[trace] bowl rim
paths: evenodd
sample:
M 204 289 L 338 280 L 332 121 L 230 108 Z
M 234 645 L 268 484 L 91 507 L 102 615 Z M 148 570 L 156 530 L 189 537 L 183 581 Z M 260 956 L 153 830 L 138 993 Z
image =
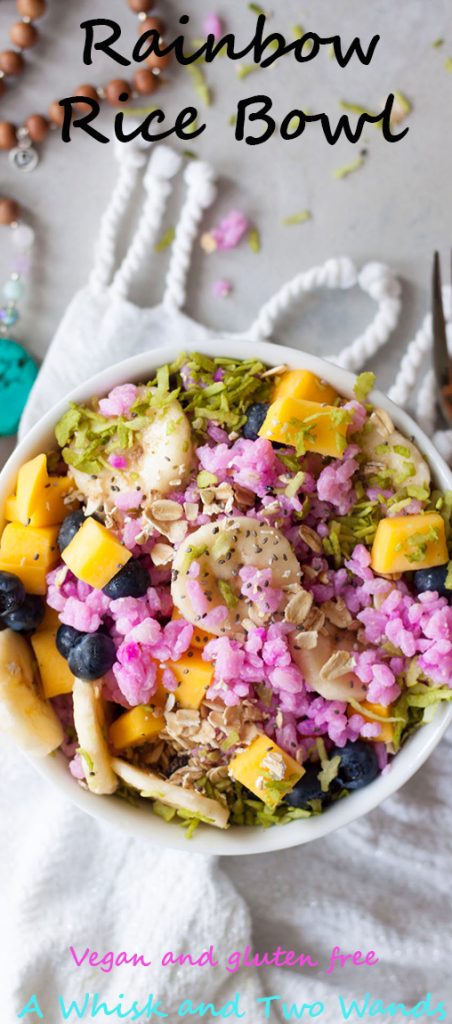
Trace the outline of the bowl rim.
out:
M 413 734 L 395 758 L 388 773 L 380 776 L 368 786 L 351 794 L 319 816 L 294 821 L 287 825 L 265 829 L 257 827 L 236 826 L 224 832 L 202 824 L 188 843 L 183 829 L 122 800 L 96 796 L 78 786 L 67 769 L 67 762 L 63 755 L 54 754 L 41 759 L 25 755 L 40 775 L 52 783 L 79 808 L 91 816 L 157 846 L 199 853 L 224 856 L 252 855 L 286 849 L 317 840 L 356 820 L 373 810 L 405 784 L 420 768 L 440 741 L 452 720 L 452 703 L 437 710 L 434 720 Z M 215 356 L 220 352 L 227 357 L 246 359 L 255 358 L 271 366 L 287 365 L 292 368 L 308 369 L 334 386 L 346 397 L 352 398 L 356 375 L 319 356 L 290 347 L 243 337 L 224 337 L 220 333 L 188 345 L 174 344 L 149 350 L 121 361 L 99 372 L 80 384 L 61 399 L 30 429 L 11 454 L 0 474 L 0 505 L 2 509 L 22 462 L 48 447 L 49 435 L 70 402 L 82 403 L 96 394 L 103 395 L 122 382 L 148 380 L 157 367 L 173 360 L 183 351 Z M 376 388 L 368 395 L 371 402 L 389 412 L 396 426 L 418 444 L 442 489 L 452 489 L 452 472 L 423 431 L 407 413 Z

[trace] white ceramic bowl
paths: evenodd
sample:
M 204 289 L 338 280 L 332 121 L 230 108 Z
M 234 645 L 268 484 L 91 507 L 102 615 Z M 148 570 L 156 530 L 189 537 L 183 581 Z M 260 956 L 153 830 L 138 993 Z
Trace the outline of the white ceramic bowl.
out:
M 369 785 L 335 804 L 322 815 L 265 830 L 256 828 L 234 827 L 225 832 L 201 825 L 189 842 L 180 827 L 116 798 L 95 796 L 79 787 L 68 771 L 66 759 L 61 755 L 44 759 L 30 759 L 39 773 L 52 782 L 81 809 L 153 844 L 209 854 L 226 855 L 247 855 L 288 848 L 318 839 L 366 814 L 399 789 L 422 765 L 440 741 L 452 718 L 452 704 L 438 711 L 433 721 L 413 735 L 397 755 L 389 772 Z M 71 400 L 82 404 L 93 395 L 103 396 L 114 387 L 124 382 L 149 380 L 157 367 L 176 358 L 183 345 L 172 346 L 128 359 L 91 378 L 51 409 L 28 434 L 14 451 L 0 475 L 0 507 L 2 507 L 15 482 L 18 470 L 23 463 L 40 452 L 49 450 L 54 441 L 53 428 Z M 271 367 L 285 363 L 292 367 L 309 369 L 335 386 L 342 395 L 353 397 L 354 375 L 312 355 L 273 344 L 219 338 L 197 344 L 196 350 L 209 355 L 222 355 L 245 359 L 258 358 Z M 426 436 L 410 417 L 376 390 L 369 399 L 388 411 L 402 433 L 414 439 L 427 458 L 438 486 L 443 489 L 452 489 L 452 473 Z

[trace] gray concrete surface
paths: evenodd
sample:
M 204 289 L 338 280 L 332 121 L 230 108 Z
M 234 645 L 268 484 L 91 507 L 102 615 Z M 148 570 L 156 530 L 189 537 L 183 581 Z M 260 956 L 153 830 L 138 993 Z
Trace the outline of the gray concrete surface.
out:
M 311 63 L 300 65 L 287 56 L 274 67 L 238 80 L 235 65 L 221 58 L 206 71 L 214 101 L 204 114 L 208 130 L 190 147 L 216 165 L 222 178 L 217 204 L 205 219 L 207 225 L 234 206 L 246 212 L 262 232 L 262 252 L 255 256 L 245 244 L 233 253 L 207 258 L 198 248 L 191 283 L 190 312 L 221 328 L 235 329 L 249 322 L 265 298 L 294 272 L 334 254 L 348 254 L 359 263 L 375 258 L 391 263 L 404 283 L 404 313 L 396 337 L 376 364 L 383 387 L 392 379 L 404 345 L 411 338 L 426 308 L 432 248 L 447 250 L 452 238 L 449 198 L 452 137 L 448 129 L 452 99 L 452 75 L 445 70 L 445 59 L 452 54 L 452 29 L 449 0 L 398 0 L 334 0 L 268 2 L 274 13 L 270 26 L 290 35 L 295 23 L 325 35 L 339 33 L 345 42 L 359 34 L 364 42 L 377 32 L 382 36 L 370 68 L 355 60 L 344 70 L 324 53 Z M 42 149 L 42 159 L 36 171 L 25 176 L 11 168 L 4 153 L 0 157 L 0 187 L 20 200 L 37 233 L 36 259 L 19 332 L 39 358 L 43 356 L 69 298 L 86 279 L 100 217 L 116 174 L 111 145 L 101 146 L 80 133 L 66 146 L 56 131 Z M 81 21 L 89 16 L 112 16 L 122 25 L 125 53 L 135 39 L 134 18 L 123 0 L 82 0 L 78 4 L 53 3 L 42 25 L 42 42 L 28 54 L 26 73 L 1 100 L 2 115 L 18 122 L 29 112 L 45 110 L 50 100 L 70 94 L 78 83 L 91 80 L 99 84 L 122 71 L 101 54 L 92 68 L 83 67 Z M 301 139 L 287 143 L 276 136 L 264 145 L 251 148 L 235 141 L 228 120 L 240 98 L 262 92 L 272 97 L 277 121 L 296 106 L 329 113 L 333 124 L 340 113 L 339 102 L 343 98 L 377 110 L 391 90 L 401 90 L 414 104 L 407 138 L 390 146 L 376 128 L 368 128 L 356 149 L 344 141 L 329 147 L 318 125 L 310 125 Z M 300 347 L 327 353 L 351 338 L 368 319 L 372 306 L 355 291 L 353 297 L 333 295 L 309 300 L 285 326 L 281 336 Z M 249 40 L 256 19 L 245 2 L 192 0 L 189 5 L 173 0 L 165 5 L 167 20 L 175 31 L 179 14 L 190 12 L 189 38 L 200 37 L 203 17 L 214 9 L 224 16 L 225 27 L 236 31 L 238 39 Z M 188 102 L 198 103 L 188 71 L 175 65 L 159 101 L 173 115 Z M 154 303 L 159 297 L 167 256 L 165 252 L 142 268 L 142 279 L 134 297 L 141 303 Z M 333 170 L 351 161 L 363 144 L 369 152 L 365 167 L 343 181 L 334 180 Z M 224 302 L 212 297 L 211 282 L 220 275 L 232 279 L 235 294 Z M 14 3 L 3 0 L 0 5 L 0 40 L 4 43 L 14 12 Z M 283 227 L 282 218 L 306 207 L 312 212 L 312 221 L 295 227 Z M 7 234 L 1 232 L 0 270 L 6 269 Z M 107 132 L 112 131 L 113 114 L 110 109 L 103 117 Z M 437 49 L 431 44 L 443 36 L 445 45 Z M 170 208 L 167 225 L 175 218 Z

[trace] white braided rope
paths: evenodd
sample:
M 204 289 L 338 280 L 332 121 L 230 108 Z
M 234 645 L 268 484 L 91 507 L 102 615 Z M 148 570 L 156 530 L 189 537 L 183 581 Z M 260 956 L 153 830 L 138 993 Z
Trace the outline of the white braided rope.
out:
M 378 305 L 378 311 L 374 319 L 361 336 L 339 353 L 339 357 L 335 355 L 330 357 L 335 362 L 346 369 L 354 371 L 359 368 L 375 355 L 378 350 L 385 345 L 389 337 L 398 323 L 401 309 L 401 287 L 398 280 L 388 267 L 380 263 L 373 262 L 366 264 L 358 276 L 358 283 L 361 289 L 369 295 Z
M 348 258 L 336 258 L 301 273 L 288 282 L 264 305 L 247 334 L 255 341 L 271 337 L 278 319 L 286 315 L 304 294 L 324 288 L 345 290 L 357 285 L 379 305 L 373 321 L 359 337 L 339 353 L 330 355 L 331 361 L 350 370 L 356 370 L 371 359 L 386 342 L 397 324 L 401 308 L 401 288 L 397 279 L 386 265 L 374 262 L 365 265 L 360 274 Z M 187 280 L 193 247 L 203 212 L 214 200 L 216 193 L 214 171 L 206 162 L 198 161 L 186 167 L 185 178 L 188 191 L 176 231 L 162 304 L 169 310 L 180 310 L 185 303 Z M 165 147 L 158 147 L 153 151 L 144 180 L 147 195 L 139 225 L 125 258 L 112 281 L 111 290 L 124 297 L 132 279 L 141 268 L 149 246 L 155 237 L 171 187 L 170 182 L 179 169 L 181 161 L 177 154 Z M 106 286 L 112 274 L 115 258 L 115 245 L 120 223 L 141 170 L 147 159 L 146 152 L 137 146 L 121 147 L 115 149 L 120 165 L 118 180 L 109 205 L 102 219 L 99 241 L 89 285 L 97 291 Z M 406 406 L 418 384 L 421 367 L 432 346 L 432 319 L 429 313 L 406 351 L 394 384 L 389 391 L 389 397 L 400 406 Z M 445 460 L 452 463 L 452 430 L 434 431 L 436 412 L 436 388 L 434 375 L 432 369 L 425 374 L 418 389 L 417 418 L 425 432 L 432 437 Z M 443 298 L 448 328 L 452 333 L 452 288 L 444 287 Z
M 285 284 L 262 308 L 248 333 L 255 340 L 264 340 L 272 336 L 276 321 L 287 313 L 299 300 L 304 294 L 324 288 L 337 289 L 349 289 L 357 283 L 357 271 L 350 259 L 345 258 L 331 259 L 321 265 L 302 272 Z
M 326 287 L 332 289 L 348 289 L 357 284 L 378 303 L 378 311 L 373 321 L 361 335 L 338 355 L 334 354 L 330 357 L 333 362 L 351 370 L 357 369 L 378 351 L 385 344 L 398 321 L 401 305 L 399 281 L 385 265 L 376 262 L 367 264 L 359 274 L 351 261 L 347 258 L 329 259 L 324 265 L 301 273 L 286 284 L 265 304 L 251 328 L 251 336 L 256 340 L 271 337 L 276 321 L 287 313 L 299 300 L 303 294 Z
M 402 406 L 406 405 L 416 385 L 420 368 L 426 355 L 432 347 L 432 320 L 430 313 L 425 318 L 413 341 L 410 343 L 404 356 L 394 384 L 387 396 L 397 404 Z
M 427 435 L 432 437 L 436 446 L 446 461 L 452 463 L 452 430 L 447 429 L 433 432 L 437 415 L 437 390 L 434 372 L 430 368 L 425 374 L 420 384 L 419 379 L 423 363 L 433 346 L 432 317 L 430 312 L 425 318 L 414 339 L 409 345 L 401 363 L 400 369 L 393 386 L 389 392 L 389 396 L 397 405 L 404 406 L 409 403 L 415 389 L 419 385 L 416 404 L 416 418 Z M 452 288 L 446 285 L 443 289 L 443 302 L 449 336 L 452 330 Z
M 131 282 L 135 276 L 142 268 L 151 244 L 155 241 L 164 213 L 167 199 L 171 192 L 171 180 L 177 173 L 181 164 L 181 159 L 178 154 L 166 147 L 160 146 L 153 151 L 145 174 L 143 183 L 146 191 L 146 197 L 140 218 L 139 224 L 123 262 L 115 274 L 110 290 L 120 297 L 126 297 Z
M 165 285 L 163 304 L 167 309 L 180 309 L 185 305 L 187 278 L 190 267 L 193 246 L 204 210 L 212 204 L 216 196 L 215 175 L 211 166 L 203 161 L 196 161 L 188 166 L 184 175 L 188 190 L 186 199 L 181 212 L 172 249 L 171 258 Z
M 119 174 L 108 206 L 102 217 L 93 268 L 89 280 L 89 284 L 93 291 L 99 292 L 108 285 L 114 268 L 116 251 L 116 242 L 119 231 L 119 226 L 136 185 L 139 174 L 147 159 L 146 153 L 131 145 L 117 145 L 115 147 L 115 155 L 119 163 Z

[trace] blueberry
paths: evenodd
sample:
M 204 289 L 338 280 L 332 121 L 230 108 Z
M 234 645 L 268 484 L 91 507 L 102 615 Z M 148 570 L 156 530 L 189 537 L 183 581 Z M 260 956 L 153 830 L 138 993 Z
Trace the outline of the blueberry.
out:
M 373 744 L 359 740 L 347 743 L 343 748 L 335 747 L 332 751 L 330 757 L 332 758 L 337 756 L 341 759 L 338 772 L 337 781 L 344 789 L 351 790 L 359 789 L 367 785 L 375 779 L 378 774 L 378 765 L 376 752 Z
M 188 764 L 189 758 L 188 754 L 180 754 L 175 756 L 169 761 L 168 770 L 168 776 L 170 776 L 178 770 L 184 767 Z
M 443 565 L 426 569 L 420 569 L 414 572 L 414 587 L 417 593 L 422 593 L 428 591 L 436 591 L 441 596 L 448 597 L 452 597 L 452 591 L 445 588 L 445 583 L 448 571 L 447 563 Z
M 325 801 L 328 794 L 322 791 L 318 776 L 320 769 L 320 764 L 308 763 L 306 766 L 306 770 L 303 776 L 285 798 L 285 803 L 291 807 L 296 808 L 306 808 L 311 800 L 317 800 Z
M 58 547 L 61 552 L 67 547 L 82 525 L 85 519 L 84 512 L 81 510 L 76 510 L 67 515 L 63 521 L 59 530 L 57 540 Z
M 150 579 L 149 574 L 141 562 L 136 559 L 130 559 L 108 583 L 103 589 L 104 593 L 113 600 L 126 597 L 132 597 L 137 598 L 145 595 L 150 585 Z
M 247 419 L 242 429 L 242 436 L 246 439 L 254 441 L 259 437 L 259 431 L 263 424 L 267 414 L 269 406 L 267 403 L 255 403 L 248 407 L 246 413 Z
M 67 660 L 69 653 L 73 646 L 81 640 L 86 634 L 68 625 L 62 624 L 58 629 L 56 636 L 56 646 L 60 654 Z
M 85 634 L 70 650 L 68 656 L 68 664 L 72 673 L 79 678 L 92 681 L 98 679 L 110 670 L 116 659 L 116 649 L 113 640 L 107 635 L 100 632 Z
M 0 571 L 0 614 L 10 613 L 23 603 L 25 596 L 25 588 L 21 580 L 15 575 L 4 571 Z
M 3 615 L 3 622 L 11 629 L 17 632 L 30 632 L 36 629 L 40 624 L 44 617 L 46 607 L 45 602 L 41 597 L 34 595 L 26 595 L 21 605 L 9 612 Z

